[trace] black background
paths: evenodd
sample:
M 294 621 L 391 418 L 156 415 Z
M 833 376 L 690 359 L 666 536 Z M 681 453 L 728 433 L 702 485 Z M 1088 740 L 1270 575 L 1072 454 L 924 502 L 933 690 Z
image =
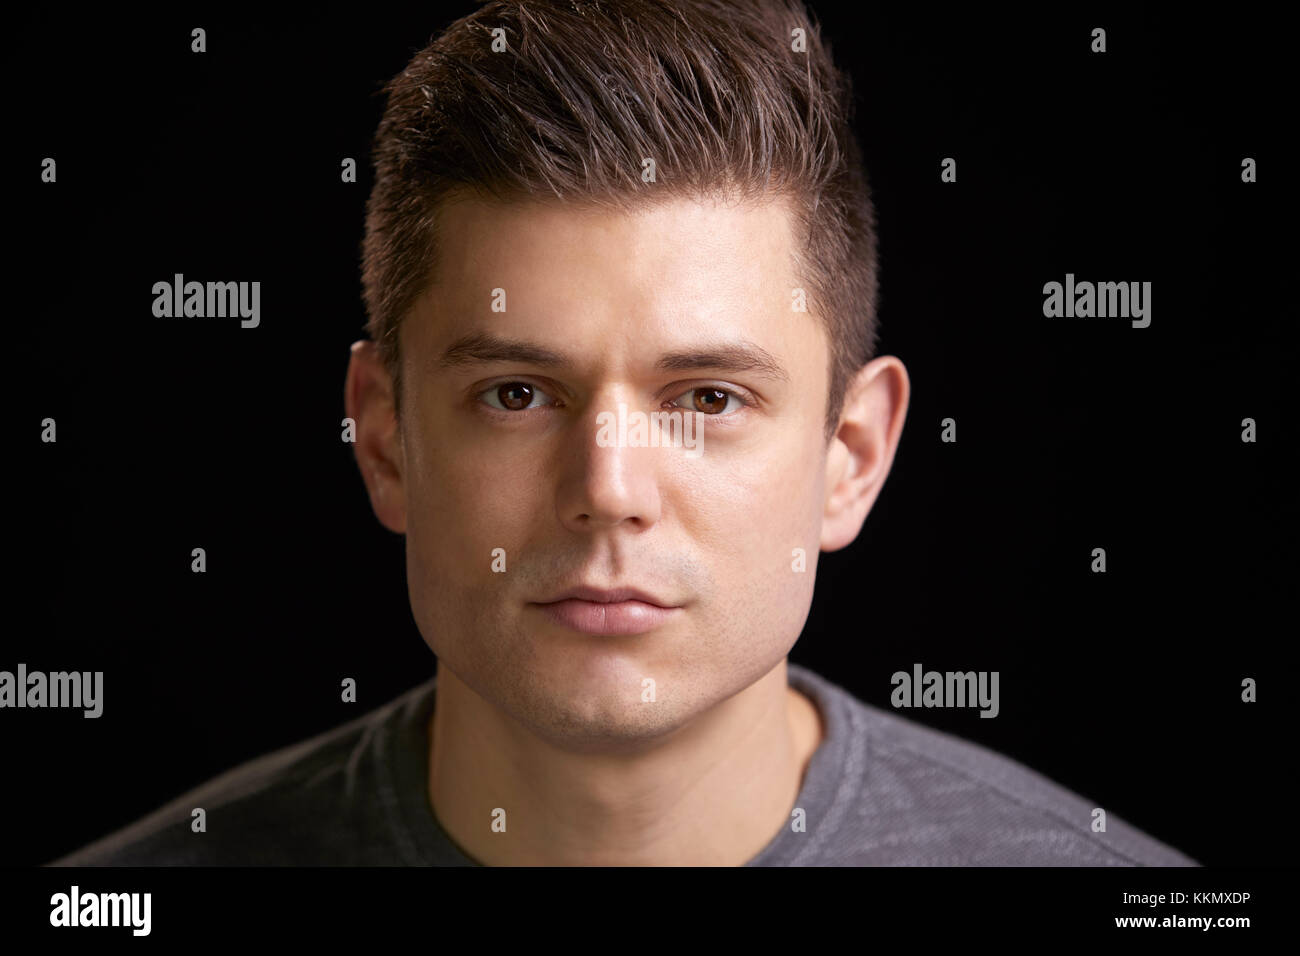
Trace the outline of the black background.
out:
M 810 622 L 790 657 L 886 708 L 894 670 L 999 670 L 1001 715 L 942 709 L 899 712 L 1010 755 L 1208 865 L 1292 862 L 1296 848 L 1288 790 L 1295 623 L 1288 603 L 1295 516 L 1283 494 L 1280 452 L 1296 440 L 1280 409 L 1283 369 L 1293 361 L 1282 298 L 1284 220 L 1279 185 L 1290 173 L 1276 140 L 1295 118 L 1282 104 L 1277 25 L 1254 8 L 1204 18 L 1132 4 L 954 12 L 918 4 L 908 14 L 825 2 L 812 5 L 859 94 L 859 128 L 881 222 L 883 349 L 907 363 L 914 395 L 893 471 L 856 544 L 822 559 Z M 431 676 L 436 664 L 410 618 L 401 539 L 377 524 L 339 425 L 348 349 L 363 327 L 358 260 L 380 86 L 435 34 L 476 4 L 238 16 L 203 7 L 160 12 L 31 10 L 7 31 L 10 441 L 9 606 L 0 669 L 104 671 L 104 716 L 89 721 L 73 710 L 3 710 L 2 863 L 43 863 L 125 824 L 234 764 L 354 718 Z M 180 272 L 188 278 L 262 281 L 262 326 L 153 318 L 151 285 Z M 1041 286 L 1070 272 L 1083 281 L 1152 281 L 1152 322 L 1044 319 Z M 1242 157 L 1258 159 L 1260 183 L 1241 183 Z M 339 701 L 341 678 L 358 679 L 358 704 Z M 43 157 L 58 160 L 58 185 L 39 182 Z M 358 159 L 358 183 L 340 183 L 341 158 Z M 1089 52 L 1092 27 L 1107 28 L 1108 53 Z M 939 161 L 957 158 L 958 183 L 940 183 Z M 1259 703 L 1241 703 L 1242 678 L 1259 680 Z M 207 549 L 208 573 L 190 573 L 191 548 Z M 208 53 L 190 53 L 192 27 L 207 29 Z M 940 442 L 940 420 L 956 418 L 959 443 Z M 40 419 L 57 419 L 58 443 L 40 442 Z M 1092 548 L 1106 548 L 1108 573 L 1090 573 Z M 1258 421 L 1258 444 L 1239 441 L 1244 417 Z

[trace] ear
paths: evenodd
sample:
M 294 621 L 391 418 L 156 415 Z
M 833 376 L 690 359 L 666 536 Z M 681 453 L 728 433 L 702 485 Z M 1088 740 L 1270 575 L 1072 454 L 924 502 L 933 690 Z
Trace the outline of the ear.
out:
M 400 434 L 396 414 L 392 381 L 373 341 L 361 340 L 352 344 L 345 386 L 345 414 L 356 423 L 355 455 L 375 513 L 381 523 L 391 531 L 402 534 L 406 531 L 405 497 L 402 470 L 403 459 Z
M 826 496 L 820 547 L 824 552 L 842 549 L 855 540 L 889 473 L 901 434 L 910 398 L 910 381 L 903 363 L 895 356 L 881 356 L 861 368 L 848 387 L 837 431 L 832 439 L 826 462 Z

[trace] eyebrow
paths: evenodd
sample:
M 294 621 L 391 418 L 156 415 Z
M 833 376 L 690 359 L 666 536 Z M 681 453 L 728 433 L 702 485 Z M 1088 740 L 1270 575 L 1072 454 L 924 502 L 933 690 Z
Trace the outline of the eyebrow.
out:
M 450 368 L 476 364 L 499 362 L 517 362 L 549 367 L 563 366 L 570 363 L 566 355 L 543 347 L 507 339 L 490 333 L 476 332 L 459 338 L 445 350 L 439 362 L 440 367 Z
M 788 382 L 789 376 L 779 361 L 767 351 L 754 343 L 743 342 L 707 347 L 703 349 L 673 352 L 663 355 L 656 364 L 657 368 L 668 371 L 715 369 L 737 372 L 753 372 L 772 379 Z
M 743 341 L 675 351 L 663 354 L 656 363 L 656 368 L 665 371 L 681 371 L 714 369 L 733 372 L 753 372 L 775 380 L 789 382 L 789 375 L 779 361 L 768 351 L 753 343 Z M 545 347 L 508 339 L 488 332 L 475 332 L 459 338 L 445 350 L 439 362 L 442 369 L 497 362 L 515 362 L 545 367 L 562 367 L 574 364 L 568 355 Z

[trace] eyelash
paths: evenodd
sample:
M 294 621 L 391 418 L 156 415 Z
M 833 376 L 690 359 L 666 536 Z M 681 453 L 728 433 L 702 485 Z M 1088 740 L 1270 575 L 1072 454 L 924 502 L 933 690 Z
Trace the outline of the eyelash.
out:
M 504 379 L 493 384 L 477 393 L 476 398 L 498 415 L 515 416 L 542 408 L 547 405 L 529 406 L 522 409 L 515 410 L 498 407 L 485 401 L 485 395 L 495 395 L 503 386 L 516 385 L 525 385 L 544 396 L 550 394 L 534 383 L 520 379 Z M 675 397 L 680 398 L 695 391 L 704 389 L 721 392 L 730 399 L 734 398 L 739 403 L 739 407 L 713 415 L 704 414 L 710 418 L 724 418 L 732 416 L 744 408 L 752 408 L 757 406 L 757 402 L 744 393 L 734 389 L 710 384 L 691 386 Z M 683 407 L 683 411 L 695 411 Z

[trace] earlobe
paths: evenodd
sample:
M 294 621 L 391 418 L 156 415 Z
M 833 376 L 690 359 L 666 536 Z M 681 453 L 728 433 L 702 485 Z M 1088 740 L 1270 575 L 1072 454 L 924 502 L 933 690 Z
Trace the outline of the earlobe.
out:
M 397 425 L 391 378 L 373 342 L 363 340 L 353 344 L 345 385 L 345 414 L 356 423 L 354 452 L 376 516 L 384 526 L 395 533 L 404 534 L 406 529 L 400 438 Z

